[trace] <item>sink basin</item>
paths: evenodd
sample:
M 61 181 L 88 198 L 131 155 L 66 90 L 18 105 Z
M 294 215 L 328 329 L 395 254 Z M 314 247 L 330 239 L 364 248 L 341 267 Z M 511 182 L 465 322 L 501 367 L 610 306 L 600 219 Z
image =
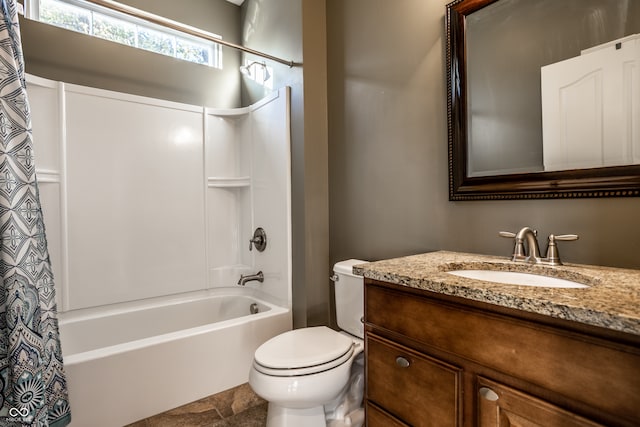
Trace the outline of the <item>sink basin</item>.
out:
M 535 274 L 507 271 L 485 270 L 453 270 L 446 273 L 467 278 L 480 280 L 504 284 L 519 285 L 552 288 L 586 288 L 590 286 L 584 284 L 559 278 Z

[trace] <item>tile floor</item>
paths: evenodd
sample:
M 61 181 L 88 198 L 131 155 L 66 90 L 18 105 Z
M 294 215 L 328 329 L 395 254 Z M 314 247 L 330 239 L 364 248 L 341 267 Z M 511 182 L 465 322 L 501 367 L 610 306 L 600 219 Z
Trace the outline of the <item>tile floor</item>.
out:
M 125 427 L 262 427 L 266 426 L 267 402 L 256 395 L 247 383 L 231 389 L 202 399 L 131 424 Z

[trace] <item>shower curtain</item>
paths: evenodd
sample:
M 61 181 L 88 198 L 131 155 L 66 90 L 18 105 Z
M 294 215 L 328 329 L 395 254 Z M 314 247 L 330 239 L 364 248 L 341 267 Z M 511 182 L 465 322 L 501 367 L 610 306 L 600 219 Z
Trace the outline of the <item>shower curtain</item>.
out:
M 0 292 L 0 400 L 0 426 L 66 426 L 70 421 L 70 412 L 58 332 L 54 286 L 36 180 L 29 108 L 25 87 L 24 68 L 16 0 L 0 0 L 0 105 L 0 273 L 2 277 Z

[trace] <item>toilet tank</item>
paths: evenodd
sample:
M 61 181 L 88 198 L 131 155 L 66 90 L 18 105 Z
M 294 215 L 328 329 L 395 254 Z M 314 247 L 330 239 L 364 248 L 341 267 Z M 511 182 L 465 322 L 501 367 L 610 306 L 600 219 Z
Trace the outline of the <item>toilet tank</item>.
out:
M 364 281 L 362 276 L 354 275 L 351 268 L 355 265 L 362 264 L 368 262 L 355 259 L 337 262 L 334 266 L 335 297 L 336 315 L 337 323 L 340 329 L 353 335 L 364 339 L 364 325 L 362 321 L 364 313 Z

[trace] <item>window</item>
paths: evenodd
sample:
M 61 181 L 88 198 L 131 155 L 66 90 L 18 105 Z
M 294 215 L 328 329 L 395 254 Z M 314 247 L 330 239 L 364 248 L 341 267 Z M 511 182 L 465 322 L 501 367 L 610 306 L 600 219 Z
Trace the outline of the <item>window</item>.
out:
M 27 17 L 41 22 L 119 43 L 169 56 L 184 60 L 217 68 L 222 68 L 222 51 L 221 46 L 215 43 L 158 25 L 80 0 L 28 0 Z

